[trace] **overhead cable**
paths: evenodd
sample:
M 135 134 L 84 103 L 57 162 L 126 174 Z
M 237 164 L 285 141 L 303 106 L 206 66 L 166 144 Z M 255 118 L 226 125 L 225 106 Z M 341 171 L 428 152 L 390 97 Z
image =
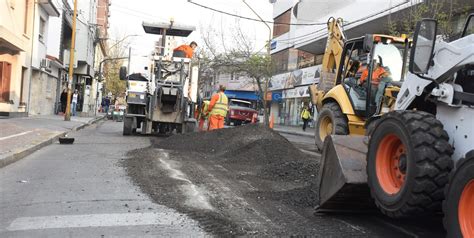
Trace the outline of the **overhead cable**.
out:
M 188 2 L 203 8 L 213 11 L 221 13 L 227 15 L 239 18 L 253 21 L 262 22 L 261 20 L 259 19 L 241 16 L 239 15 L 227 12 L 213 8 L 194 2 L 190 0 L 188 0 Z M 305 25 L 309 26 L 314 25 L 324 25 L 328 24 L 326 22 L 322 23 L 287 23 L 268 21 L 263 21 L 263 22 L 268 23 L 279 25 Z

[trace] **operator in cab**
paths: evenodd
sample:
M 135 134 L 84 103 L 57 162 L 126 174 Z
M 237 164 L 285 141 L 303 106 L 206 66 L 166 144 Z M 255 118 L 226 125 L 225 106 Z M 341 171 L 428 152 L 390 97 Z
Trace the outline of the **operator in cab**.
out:
M 193 41 L 188 45 L 184 44 L 178 47 L 173 50 L 173 57 L 179 57 L 192 58 L 194 53 L 194 51 L 197 47 L 198 46 L 196 42 L 194 41 Z
M 372 79 L 371 83 L 376 86 L 379 84 L 380 80 L 384 74 L 385 72 L 386 74 L 384 67 L 381 66 L 381 58 L 378 63 L 376 60 L 374 63 L 374 68 L 372 74 Z M 368 76 L 368 69 L 369 68 L 365 67 L 360 78 L 360 85 L 364 85 L 365 82 Z

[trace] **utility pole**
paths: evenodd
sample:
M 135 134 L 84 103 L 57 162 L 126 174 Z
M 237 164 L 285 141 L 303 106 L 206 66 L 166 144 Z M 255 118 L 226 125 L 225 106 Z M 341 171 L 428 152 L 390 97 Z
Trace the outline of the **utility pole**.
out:
M 65 115 L 64 120 L 66 121 L 70 121 L 71 113 L 71 106 L 72 84 L 73 77 L 74 63 L 75 43 L 76 27 L 77 7 L 77 0 L 74 0 L 74 9 L 72 23 L 72 35 L 70 53 L 69 64 L 68 85 L 67 102 Z
M 246 1 L 247 0 L 242 0 L 245 5 L 259 18 L 261 22 L 265 24 L 269 31 L 269 36 L 267 45 L 266 50 L 267 48 L 267 57 L 269 57 L 269 60 L 267 64 L 267 72 L 270 73 L 271 71 L 271 48 L 272 32 L 271 28 L 265 20 L 261 17 L 258 14 Z M 269 125 L 269 113 L 268 104 L 267 100 L 268 86 L 270 79 L 271 78 L 267 78 L 265 84 L 263 99 L 264 105 L 264 121 L 265 125 Z M 266 77 L 270 77 L 269 75 Z

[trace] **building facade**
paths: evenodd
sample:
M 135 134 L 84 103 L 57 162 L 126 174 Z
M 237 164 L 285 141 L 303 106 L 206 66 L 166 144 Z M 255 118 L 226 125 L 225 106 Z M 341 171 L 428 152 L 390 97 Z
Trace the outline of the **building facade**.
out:
M 271 112 L 275 118 L 275 122 L 288 125 L 298 125 L 302 123 L 299 115 L 305 103 L 311 106 L 308 91 L 308 85 L 319 82 L 319 71 L 326 45 L 327 31 L 327 22 L 330 17 L 343 17 L 343 23 L 344 33 L 347 39 L 363 36 L 372 33 L 390 34 L 389 23 L 403 20 L 403 16 L 412 15 L 416 5 L 425 2 L 421 0 L 401 0 L 379 1 L 353 0 L 315 1 L 280 0 L 273 2 L 273 14 L 274 22 L 281 22 L 286 24 L 274 24 L 271 55 L 274 66 L 274 71 L 269 88 L 281 101 L 273 100 L 271 108 Z M 455 3 L 462 8 L 473 9 L 473 4 L 466 0 L 459 0 Z M 453 22 L 454 26 L 459 22 Z
M 0 0 L 0 116 L 14 117 L 27 115 L 27 104 L 28 100 L 31 66 L 31 54 L 33 30 L 33 13 L 35 4 L 33 0 L 16 1 L 6 0 Z
M 34 28 L 32 40 L 32 56 L 30 90 L 28 102 L 29 106 L 29 115 L 50 115 L 55 113 L 57 109 L 57 103 L 58 83 L 61 77 L 62 65 L 52 57 L 48 57 L 47 52 L 49 36 L 59 34 L 58 29 L 53 29 L 49 27 L 50 19 L 59 17 L 60 13 L 57 6 L 50 0 L 45 0 L 43 1 L 38 1 L 34 6 Z

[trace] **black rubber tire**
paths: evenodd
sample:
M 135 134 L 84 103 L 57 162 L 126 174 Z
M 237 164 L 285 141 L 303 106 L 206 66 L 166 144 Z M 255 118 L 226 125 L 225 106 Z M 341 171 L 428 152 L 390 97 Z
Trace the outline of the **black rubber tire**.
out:
M 325 117 L 329 117 L 333 123 L 333 127 L 332 134 L 345 135 L 349 134 L 348 121 L 347 117 L 342 111 L 338 104 L 335 102 L 326 102 L 323 106 L 320 112 L 319 111 L 318 119 L 316 123 L 315 136 L 315 144 L 319 151 L 322 151 L 323 146 L 324 142 L 324 138 L 320 138 L 319 134 L 321 118 L 322 119 Z
M 448 181 L 448 177 L 453 165 L 451 157 L 453 150 L 448 141 L 448 135 L 444 129 L 442 123 L 431 114 L 419 111 L 394 111 L 384 115 L 376 124 L 372 134 L 369 140 L 367 159 L 367 166 L 368 184 L 371 195 L 380 211 L 388 216 L 397 218 L 430 213 L 434 211 L 440 210 L 442 201 L 444 198 L 443 190 Z M 382 188 L 378 180 L 376 172 L 376 156 L 379 144 L 384 137 L 391 134 L 395 134 L 405 146 L 406 154 L 406 166 L 405 181 L 398 192 L 392 195 L 385 192 Z
M 132 130 L 133 118 L 129 117 L 124 117 L 123 122 L 123 135 L 130 135 L 132 134 Z
M 450 175 L 449 182 L 445 189 L 445 196 L 446 198 L 443 202 L 444 221 L 443 219 L 444 226 L 447 232 L 447 237 L 463 237 L 460 226 L 459 221 L 458 210 L 460 198 L 463 191 L 465 187 L 470 181 L 474 181 L 474 151 L 471 151 L 463 158 L 456 163 L 456 169 L 452 171 Z

